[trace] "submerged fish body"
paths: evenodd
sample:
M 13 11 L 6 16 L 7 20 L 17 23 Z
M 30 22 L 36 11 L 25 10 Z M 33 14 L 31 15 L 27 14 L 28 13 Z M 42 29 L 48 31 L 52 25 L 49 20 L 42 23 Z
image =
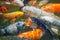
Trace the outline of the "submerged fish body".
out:
M 21 6 L 19 7 L 24 6 L 23 1 L 21 0 L 5 0 L 5 3 L 3 4 L 11 4 L 15 6 Z
M 8 8 L 4 5 L 0 5 L 0 12 L 8 12 Z
M 39 8 L 43 6 L 49 2 L 49 0 L 41 0 L 38 5 Z
M 34 39 L 38 39 L 42 37 L 42 30 L 40 29 L 35 29 L 35 30 L 22 33 L 17 35 L 17 37 L 22 38 L 23 37 L 29 39 L 30 38 Z
M 19 18 L 24 15 L 24 13 L 19 11 L 14 12 L 10 13 L 0 14 L 0 18 L 3 18 L 5 23 L 6 21 L 10 20 L 11 23 L 15 22 L 17 17 L 18 18 Z
M 49 3 L 51 4 L 47 4 L 41 7 L 41 9 L 47 12 L 60 12 L 60 4 L 56 3 Z
M 44 11 L 41 9 L 39 9 L 33 6 L 24 6 L 23 8 L 23 12 L 27 12 L 25 13 L 29 12 L 34 15 L 41 17 L 42 16 L 50 16 L 54 13 L 49 13 Z
M 17 17 L 23 16 L 25 14 L 23 12 L 17 11 L 15 12 L 3 14 L 2 15 L 4 18 L 13 19 Z
M 55 26 L 56 26 L 60 27 L 59 23 L 60 25 L 60 20 L 57 19 L 50 16 L 44 16 L 39 18 L 43 19 L 41 20 L 45 20 L 51 24 Z
M 4 28 L 1 28 L 5 30 L 3 31 L 6 33 L 3 34 L 3 32 L 0 28 L 0 30 L 3 35 L 5 34 L 7 35 L 10 34 L 10 35 L 13 34 L 18 34 L 19 32 L 20 30 L 21 32 L 21 28 L 24 27 L 25 23 L 26 22 L 17 22 L 13 24 L 11 24 L 8 26 Z
M 15 2 L 16 6 L 17 6 L 17 5 L 21 7 L 25 5 L 24 4 L 22 0 L 13 0 L 15 1 L 11 3 L 14 4 Z

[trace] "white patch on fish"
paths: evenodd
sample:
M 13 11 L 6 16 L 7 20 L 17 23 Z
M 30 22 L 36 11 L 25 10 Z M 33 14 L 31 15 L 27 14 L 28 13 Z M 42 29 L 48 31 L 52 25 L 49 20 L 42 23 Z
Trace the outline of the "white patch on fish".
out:
M 17 32 L 18 31 L 17 27 L 17 23 L 20 23 L 20 27 L 21 26 L 26 22 L 17 22 L 13 24 L 11 24 L 4 29 L 6 29 L 8 33 L 12 33 L 13 34 Z
M 57 34 L 58 34 L 58 29 L 56 28 L 51 28 L 54 33 Z
M 48 21 L 52 23 L 54 19 L 48 16 L 42 16 L 44 17 L 41 16 L 40 18 Z

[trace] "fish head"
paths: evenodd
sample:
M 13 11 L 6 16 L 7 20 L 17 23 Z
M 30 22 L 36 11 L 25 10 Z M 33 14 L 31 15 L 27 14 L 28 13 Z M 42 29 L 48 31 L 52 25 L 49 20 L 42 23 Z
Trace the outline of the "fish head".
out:
M 4 12 L 8 12 L 8 8 L 4 5 L 2 4 L 0 8 L 0 11 Z

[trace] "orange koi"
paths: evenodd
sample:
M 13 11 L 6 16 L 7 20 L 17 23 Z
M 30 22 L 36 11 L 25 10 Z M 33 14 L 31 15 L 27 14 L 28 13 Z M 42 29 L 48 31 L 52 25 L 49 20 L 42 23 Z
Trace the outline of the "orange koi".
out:
M 30 17 L 28 17 L 25 22 L 26 26 L 28 26 L 28 27 L 32 25 L 32 21 Z
M 45 4 L 47 5 L 41 7 L 41 9 L 47 12 L 60 12 L 60 4 L 54 3 L 56 4 L 51 4 L 53 3 L 49 4 Z
M 42 37 L 42 30 L 40 29 L 36 29 L 32 31 L 30 31 L 23 33 L 16 35 L 20 38 L 23 37 L 29 39 L 27 38 L 38 39 Z
M 37 7 L 38 5 L 38 3 L 37 2 L 33 2 L 33 6 Z
M 0 12 L 8 12 L 8 8 L 4 5 L 0 5 Z
M 28 4 L 36 7 L 38 6 L 38 3 L 34 0 L 29 0 Z

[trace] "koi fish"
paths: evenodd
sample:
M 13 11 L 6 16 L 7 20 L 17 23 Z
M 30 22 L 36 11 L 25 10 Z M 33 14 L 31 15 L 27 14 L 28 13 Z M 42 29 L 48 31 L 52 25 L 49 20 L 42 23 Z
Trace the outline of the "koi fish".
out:
M 36 27 L 37 29 L 37 25 L 34 23 L 32 21 L 30 17 L 29 16 L 25 22 L 26 27 L 29 27 L 33 29 L 33 31 Z
M 22 38 L 23 37 L 29 39 L 27 38 L 37 39 L 41 38 L 43 34 L 42 30 L 40 29 L 35 29 L 35 30 L 22 33 L 17 35 L 17 37 Z
M 28 3 L 29 5 L 37 7 L 38 5 L 39 4 L 35 1 L 37 0 L 30 0 Z
M 37 7 L 38 5 L 37 1 L 33 1 L 32 7 L 33 6 Z
M 20 33 L 22 27 L 24 27 L 25 23 L 26 22 L 19 22 L 21 21 L 17 22 L 13 24 L 8 25 L 7 27 L 3 28 L 0 27 L 0 35 L 11 35 L 14 34 L 12 35 L 16 34 L 15 35 Z
M 19 11 L 14 12 L 10 13 L 2 14 L 4 18 L 8 18 L 9 19 L 10 18 L 11 19 L 22 16 L 24 15 L 24 13 Z
M 8 12 L 8 8 L 4 5 L 0 5 L 0 12 Z
M 10 21 L 15 21 L 16 19 L 17 18 L 18 18 L 24 15 L 24 13 L 19 11 L 14 12 L 11 13 L 1 14 L 0 18 L 1 17 L 7 20 L 10 19 L 12 20 Z
M 21 6 L 19 7 L 24 6 L 23 1 L 21 0 L 6 0 L 4 4 L 11 4 L 15 6 Z
M 14 0 L 12 3 L 14 5 L 15 3 L 17 7 L 17 5 L 20 7 L 24 6 L 24 4 L 22 0 Z
M 44 20 L 35 18 L 36 17 L 30 17 L 34 23 L 35 23 L 40 27 L 45 30 L 47 30 L 45 31 L 49 33 L 52 38 L 53 36 L 52 31 L 50 30 L 48 26 L 49 26 L 51 25 L 47 23 L 49 22 L 45 22 Z
M 31 17 L 32 21 L 38 25 L 38 27 L 40 27 L 48 33 L 49 33 L 51 38 L 54 39 L 54 36 L 52 30 L 47 26 L 49 26 L 51 25 L 47 22 L 43 20 L 35 18 L 36 17 Z
M 27 5 L 29 3 L 31 5 L 36 7 L 40 7 L 48 3 L 49 0 L 32 0 L 28 1 Z M 39 3 L 38 4 L 38 2 L 39 2 Z
M 39 4 L 34 0 L 23 0 L 25 1 L 23 2 L 25 7 L 27 4 L 30 5 L 35 6 L 35 7 Z
M 47 12 L 54 12 L 52 13 L 56 12 L 60 12 L 60 4 L 56 3 L 50 3 L 52 4 L 47 4 L 41 7 L 41 9 Z

